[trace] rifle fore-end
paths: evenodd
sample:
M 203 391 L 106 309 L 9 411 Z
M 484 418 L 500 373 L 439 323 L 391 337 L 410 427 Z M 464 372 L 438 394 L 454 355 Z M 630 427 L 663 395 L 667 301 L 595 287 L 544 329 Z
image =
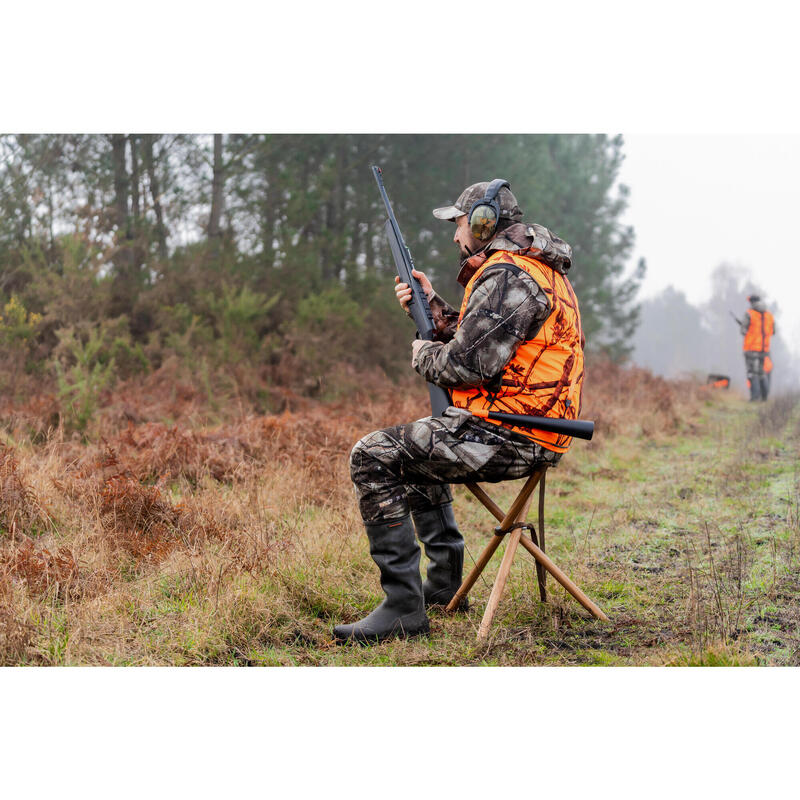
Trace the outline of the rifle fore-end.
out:
M 372 170 L 378 186 L 388 217 L 384 227 L 399 279 L 410 287 L 412 294 L 408 309 L 416 326 L 420 339 L 432 340 L 436 332 L 436 328 L 429 303 L 420 283 L 413 275 L 414 266 L 410 251 L 404 241 L 383 184 L 381 168 L 373 165 Z M 450 404 L 450 397 L 447 391 L 441 387 L 428 383 L 432 413 L 433 416 L 442 416 Z
M 414 267 L 410 252 L 391 217 L 386 223 L 384 229 L 395 263 L 397 273 L 400 280 L 408 285 L 412 293 L 408 309 L 417 327 L 420 337 L 427 340 L 431 340 L 435 332 L 435 327 L 429 303 L 420 283 L 412 274 Z

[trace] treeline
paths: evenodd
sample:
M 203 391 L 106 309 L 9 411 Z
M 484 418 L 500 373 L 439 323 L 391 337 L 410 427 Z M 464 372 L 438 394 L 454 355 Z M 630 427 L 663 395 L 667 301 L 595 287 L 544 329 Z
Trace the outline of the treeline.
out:
M 775 391 L 796 387 L 800 380 L 800 362 L 786 344 L 791 339 L 782 321 L 778 303 L 761 288 L 746 269 L 722 263 L 712 273 L 710 299 L 704 303 L 693 305 L 682 292 L 670 287 L 641 303 L 641 324 L 637 333 L 633 360 L 668 378 L 692 375 L 704 379 L 709 374 L 724 374 L 730 377 L 733 386 L 745 389 L 746 379 L 742 347 L 743 338 L 731 314 L 741 319 L 746 316 L 748 294 L 759 294 L 775 317 L 776 334 L 772 339 L 770 351 L 774 366 L 772 386 Z
M 76 382 L 93 388 L 160 367 L 169 359 L 241 383 L 247 375 L 256 383 L 288 385 L 306 392 L 320 391 L 349 364 L 354 369 L 379 369 L 391 374 L 406 366 L 411 328 L 395 306 L 391 288 L 393 265 L 382 233 L 383 209 L 368 165 L 382 164 L 390 197 L 419 268 L 427 270 L 444 296 L 457 301 L 457 258 L 450 225 L 435 221 L 430 209 L 453 201 L 468 183 L 500 176 L 509 179 L 528 219 L 548 226 L 574 246 L 573 282 L 580 299 L 588 345 L 621 357 L 627 354 L 637 319 L 636 294 L 645 266 L 622 282 L 622 273 L 633 244 L 633 231 L 619 222 L 627 201 L 627 189 L 615 183 L 623 155 L 623 139 L 594 135 L 254 135 L 93 134 L 89 135 L 0 135 L 0 352 L 5 364 L 2 390 L 8 394 L 30 384 L 25 378 L 54 376 L 67 396 Z

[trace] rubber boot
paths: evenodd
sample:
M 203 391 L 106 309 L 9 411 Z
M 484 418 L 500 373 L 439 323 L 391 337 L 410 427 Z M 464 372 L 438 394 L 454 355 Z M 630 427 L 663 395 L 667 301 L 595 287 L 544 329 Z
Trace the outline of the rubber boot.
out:
M 769 377 L 766 375 L 759 376 L 761 388 L 761 400 L 766 401 L 768 397 L 769 391 Z
M 394 637 L 407 637 L 429 633 L 429 623 L 424 607 L 421 578 L 419 569 L 420 551 L 415 538 L 413 525 L 409 515 L 399 520 L 393 520 L 383 523 L 365 523 L 371 556 L 379 568 L 381 585 L 386 595 L 382 603 L 366 617 L 355 623 L 334 626 L 333 632 L 337 643 L 355 642 L 373 643 Z
M 425 552 L 430 561 L 427 571 L 427 576 L 422 586 L 426 607 L 435 606 L 446 606 L 456 593 L 461 584 L 464 554 L 464 540 L 458 528 L 454 515 L 452 503 L 446 503 L 432 509 L 413 513 L 417 536 L 424 545 Z M 467 610 L 469 601 L 465 597 L 459 605 L 459 610 Z
M 751 375 L 749 379 L 750 389 L 750 402 L 758 402 L 761 398 L 761 385 L 759 377 L 756 375 Z

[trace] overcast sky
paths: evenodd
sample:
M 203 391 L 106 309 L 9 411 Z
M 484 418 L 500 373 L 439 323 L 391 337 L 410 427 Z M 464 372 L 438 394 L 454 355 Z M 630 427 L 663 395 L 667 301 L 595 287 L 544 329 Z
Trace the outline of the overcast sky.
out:
M 723 260 L 749 269 L 755 281 L 780 308 L 776 320 L 788 345 L 797 353 L 800 349 L 800 246 L 800 136 L 796 135 L 625 135 L 625 159 L 619 178 L 632 189 L 625 221 L 635 226 L 637 240 L 633 263 L 641 256 L 646 257 L 648 269 L 641 296 L 651 296 L 671 284 L 684 292 L 692 303 L 707 300 L 711 292 L 710 275 Z M 744 297 L 740 308 L 732 309 L 739 314 L 747 306 Z

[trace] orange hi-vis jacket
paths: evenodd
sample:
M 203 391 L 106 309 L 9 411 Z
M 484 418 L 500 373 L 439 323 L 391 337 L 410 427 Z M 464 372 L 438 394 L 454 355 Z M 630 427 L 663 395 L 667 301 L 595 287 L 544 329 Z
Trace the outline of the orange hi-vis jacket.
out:
M 750 320 L 749 327 L 743 341 L 743 351 L 769 352 L 770 348 L 770 340 L 774 330 L 774 321 L 773 316 L 769 311 L 759 312 L 752 308 L 747 310 Z
M 552 307 L 550 314 L 534 338 L 521 343 L 500 376 L 500 381 L 487 386 L 451 390 L 453 406 L 474 411 L 490 411 L 570 419 L 576 419 L 580 411 L 584 364 L 581 323 L 577 298 L 569 281 L 564 275 L 521 252 L 498 251 L 490 256 L 471 278 L 466 287 L 458 321 L 460 327 L 473 287 L 487 268 L 499 264 L 513 270 L 521 270 L 531 276 L 547 295 Z M 488 420 L 525 436 L 552 451 L 564 453 L 571 444 L 572 437 Z

